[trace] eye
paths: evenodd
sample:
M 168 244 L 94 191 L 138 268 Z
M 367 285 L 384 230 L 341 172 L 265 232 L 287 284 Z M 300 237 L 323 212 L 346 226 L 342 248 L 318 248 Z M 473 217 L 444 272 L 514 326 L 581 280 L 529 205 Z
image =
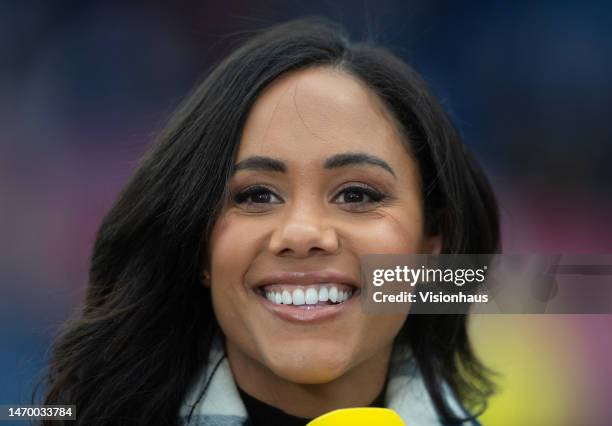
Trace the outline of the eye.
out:
M 240 192 L 234 196 L 234 202 L 239 205 L 244 205 L 248 208 L 255 209 L 260 209 L 265 208 L 266 205 L 271 204 L 279 204 L 283 201 L 269 189 L 262 186 L 252 186 Z
M 383 193 L 368 186 L 364 185 L 352 185 L 352 186 L 342 189 L 334 199 L 334 202 L 341 204 L 345 204 L 348 209 L 355 210 L 362 210 L 371 208 L 375 204 L 382 202 L 387 196 Z

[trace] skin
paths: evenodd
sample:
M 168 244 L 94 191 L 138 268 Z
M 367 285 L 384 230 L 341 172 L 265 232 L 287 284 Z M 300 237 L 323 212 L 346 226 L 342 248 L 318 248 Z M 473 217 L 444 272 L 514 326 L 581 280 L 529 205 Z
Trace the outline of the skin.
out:
M 440 251 L 440 236 L 425 236 L 419 171 L 394 120 L 380 99 L 360 81 L 340 70 L 319 67 L 287 73 L 271 84 L 261 95 L 250 112 L 241 141 L 235 164 L 254 156 L 270 157 L 285 163 L 286 172 L 244 168 L 235 173 L 230 182 L 230 196 L 213 228 L 209 245 L 210 284 L 216 317 L 225 336 L 228 359 L 237 384 L 247 393 L 290 414 L 312 418 L 337 408 L 369 405 L 383 388 L 394 340 L 407 315 L 366 316 L 357 303 L 338 317 L 315 324 L 296 324 L 280 318 L 267 311 L 250 286 L 260 278 L 275 271 L 297 271 L 335 268 L 359 277 L 359 255 L 375 253 L 419 253 Z M 383 167 L 370 164 L 357 164 L 329 169 L 324 167 L 325 161 L 332 156 L 346 153 L 364 153 L 382 160 L 391 168 L 395 176 Z M 264 187 L 260 194 L 238 200 L 235 196 L 255 185 Z M 386 194 L 384 199 L 375 202 L 361 190 L 365 186 Z

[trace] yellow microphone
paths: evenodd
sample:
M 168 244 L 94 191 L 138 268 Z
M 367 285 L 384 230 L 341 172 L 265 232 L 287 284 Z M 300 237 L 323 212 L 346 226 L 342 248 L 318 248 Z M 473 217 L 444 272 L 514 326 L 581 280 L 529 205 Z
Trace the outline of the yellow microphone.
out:
M 398 414 L 394 411 L 388 408 L 366 407 L 360 408 L 352 408 L 340 409 L 332 411 L 316 418 L 307 424 L 307 426 L 370 426 L 374 425 L 379 426 L 406 426 Z

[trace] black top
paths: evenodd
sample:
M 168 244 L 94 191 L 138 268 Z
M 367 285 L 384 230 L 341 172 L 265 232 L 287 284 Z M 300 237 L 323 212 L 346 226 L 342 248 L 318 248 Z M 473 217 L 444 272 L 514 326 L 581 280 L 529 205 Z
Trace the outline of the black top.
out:
M 298 417 L 286 413 L 280 409 L 267 404 L 259 400 L 248 394 L 238 387 L 240 396 L 245 405 L 248 415 L 249 420 L 245 425 L 254 426 L 304 426 L 313 419 Z M 386 382 L 385 385 L 379 394 L 369 406 L 372 407 L 384 407 L 384 399 L 386 388 Z

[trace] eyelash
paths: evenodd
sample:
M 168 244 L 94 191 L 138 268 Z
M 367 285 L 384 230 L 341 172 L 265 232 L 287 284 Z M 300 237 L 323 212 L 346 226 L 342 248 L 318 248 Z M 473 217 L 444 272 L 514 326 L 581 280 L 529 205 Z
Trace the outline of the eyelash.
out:
M 334 200 L 343 194 L 350 192 L 356 193 L 367 196 L 371 201 L 349 202 L 344 202 L 340 204 L 354 205 L 375 204 L 380 204 L 388 198 L 388 195 L 365 185 L 358 185 L 354 184 L 344 188 L 334 197 Z M 252 197 L 259 195 L 274 194 L 271 190 L 266 187 L 258 185 L 255 185 L 244 190 L 235 195 L 233 199 L 236 204 L 242 204 L 249 200 Z M 250 202 L 247 204 L 263 204 L 271 204 L 267 202 L 256 203 Z M 275 204 L 279 203 L 271 203 Z

